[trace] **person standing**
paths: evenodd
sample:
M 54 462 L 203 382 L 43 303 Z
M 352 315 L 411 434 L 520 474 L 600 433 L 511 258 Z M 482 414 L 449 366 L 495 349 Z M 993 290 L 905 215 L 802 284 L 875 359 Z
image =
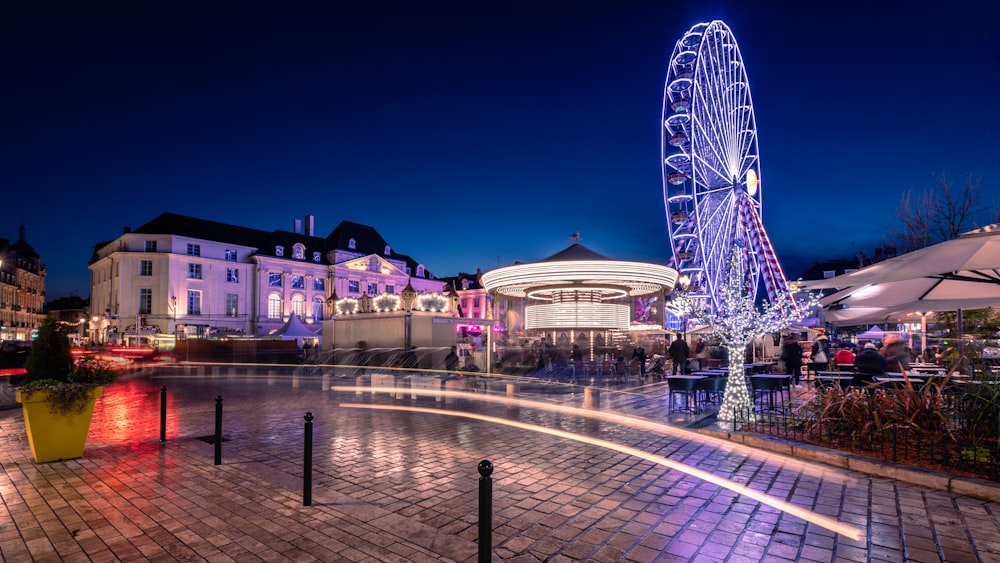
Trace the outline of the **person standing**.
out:
M 781 359 L 785 363 L 786 374 L 792 376 L 792 384 L 796 386 L 800 384 L 802 361 L 802 349 L 795 336 L 790 333 L 786 338 L 782 346 Z
M 811 351 L 811 362 L 813 365 L 813 371 L 827 371 L 829 364 L 831 351 L 830 348 L 829 339 L 824 332 L 820 332 L 813 344 Z
M 449 352 L 445 358 L 445 369 L 449 371 L 453 371 L 457 370 L 459 363 L 459 359 L 457 353 L 457 346 L 451 346 Z
M 879 352 L 886 360 L 890 368 L 888 371 L 900 370 L 900 372 L 908 372 L 910 369 L 910 361 L 909 354 L 906 350 L 905 344 L 900 337 L 893 335 L 889 335 L 884 340 L 882 349 Z
M 639 365 L 639 371 L 640 377 L 645 377 L 645 371 L 646 355 L 645 351 L 643 347 L 639 346 L 634 349 L 632 355 L 633 360 L 638 361 Z
M 687 343 L 683 338 L 682 334 L 677 334 L 674 342 L 669 346 L 668 353 L 673 363 L 672 374 L 674 375 L 687 373 L 687 363 L 690 356 L 690 349 Z
M 708 347 L 703 338 L 699 337 L 693 353 L 694 357 L 698 364 L 698 368 L 703 370 L 709 368 L 709 354 Z

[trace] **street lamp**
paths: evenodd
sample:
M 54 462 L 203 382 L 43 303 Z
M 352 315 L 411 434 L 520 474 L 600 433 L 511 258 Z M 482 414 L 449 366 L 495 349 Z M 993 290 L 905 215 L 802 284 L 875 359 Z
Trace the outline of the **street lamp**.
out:
M 677 282 L 680 286 L 682 291 L 686 292 L 688 289 L 691 281 L 690 276 L 686 274 L 682 274 L 677 280 Z M 687 311 L 685 310 L 682 316 L 682 339 L 686 340 Z
M 177 311 L 177 299 L 176 295 L 172 295 L 171 297 L 173 316 L 173 323 L 174 333 L 176 337 L 177 331 L 176 315 Z
M 926 318 L 929 312 L 921 312 L 919 311 L 915 313 L 921 316 L 921 354 L 925 354 L 927 343 L 927 323 Z

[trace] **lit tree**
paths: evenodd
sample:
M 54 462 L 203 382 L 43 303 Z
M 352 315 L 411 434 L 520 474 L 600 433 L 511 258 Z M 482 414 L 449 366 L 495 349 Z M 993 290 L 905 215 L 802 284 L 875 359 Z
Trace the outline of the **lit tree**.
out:
M 804 313 L 818 304 L 819 295 L 810 295 L 805 303 L 797 303 L 791 294 L 780 295 L 758 309 L 747 275 L 746 262 L 737 250 L 731 255 L 725 282 L 719 290 L 716 308 L 707 309 L 702 299 L 693 297 L 683 290 L 675 294 L 672 307 L 677 312 L 699 319 L 706 324 L 727 350 L 728 356 L 729 375 L 717 420 L 732 422 L 736 412 L 746 413 L 750 420 L 754 420 L 753 405 L 749 391 L 749 381 L 744 369 L 747 346 L 757 338 L 780 330 L 801 319 Z

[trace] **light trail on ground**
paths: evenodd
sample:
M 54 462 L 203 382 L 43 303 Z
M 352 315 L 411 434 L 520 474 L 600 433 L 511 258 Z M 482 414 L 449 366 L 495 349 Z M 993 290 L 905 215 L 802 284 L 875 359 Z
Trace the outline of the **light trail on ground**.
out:
M 650 462 L 676 470 L 745 496 L 811 523 L 858 541 L 864 539 L 864 532 L 857 528 L 792 504 L 697 468 L 631 447 L 618 444 L 609 441 L 527 423 L 472 413 L 428 408 L 386 405 L 368 405 L 356 403 L 340 403 L 340 407 L 349 408 L 432 414 L 466 418 L 504 425 L 554 436 L 604 448 L 640 458 Z M 467 394 L 475 398 L 475 394 Z
M 664 435 L 688 440 L 710 446 L 729 449 L 759 459 L 782 465 L 803 473 L 811 477 L 829 479 L 840 484 L 855 481 L 837 468 L 800 460 L 779 453 L 766 451 L 754 447 L 717 438 L 686 429 L 649 420 L 640 417 L 591 409 L 516 398 L 510 399 L 503 396 L 461 391 L 403 388 L 379 386 L 346 386 L 331 388 L 336 392 L 342 392 L 425 396 L 467 400 L 506 405 L 512 407 L 522 407 L 578 416 L 623 425 Z

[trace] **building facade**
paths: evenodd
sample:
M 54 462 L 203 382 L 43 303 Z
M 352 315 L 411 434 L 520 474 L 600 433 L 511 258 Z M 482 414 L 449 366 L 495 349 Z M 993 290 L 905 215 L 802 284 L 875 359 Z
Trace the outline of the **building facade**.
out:
M 321 321 L 331 316 L 334 298 L 400 292 L 409 282 L 418 293 L 441 291 L 442 284 L 421 264 L 393 250 L 373 227 L 344 221 L 325 238 L 315 236 L 313 215 L 294 221 L 293 231 L 265 231 L 168 213 L 164 213 L 135 230 L 126 229 L 118 239 L 96 245 L 89 267 L 91 275 L 90 341 L 115 344 L 131 337 L 155 339 L 159 335 L 175 335 L 179 338 L 200 338 L 231 335 L 265 336 L 281 327 L 293 313 L 308 325 L 318 328 Z
M 45 315 L 44 311 L 46 270 L 39 255 L 25 240 L 25 226 L 19 227 L 19 239 L 11 244 L 8 239 L 0 239 L 0 341 L 31 341 Z

